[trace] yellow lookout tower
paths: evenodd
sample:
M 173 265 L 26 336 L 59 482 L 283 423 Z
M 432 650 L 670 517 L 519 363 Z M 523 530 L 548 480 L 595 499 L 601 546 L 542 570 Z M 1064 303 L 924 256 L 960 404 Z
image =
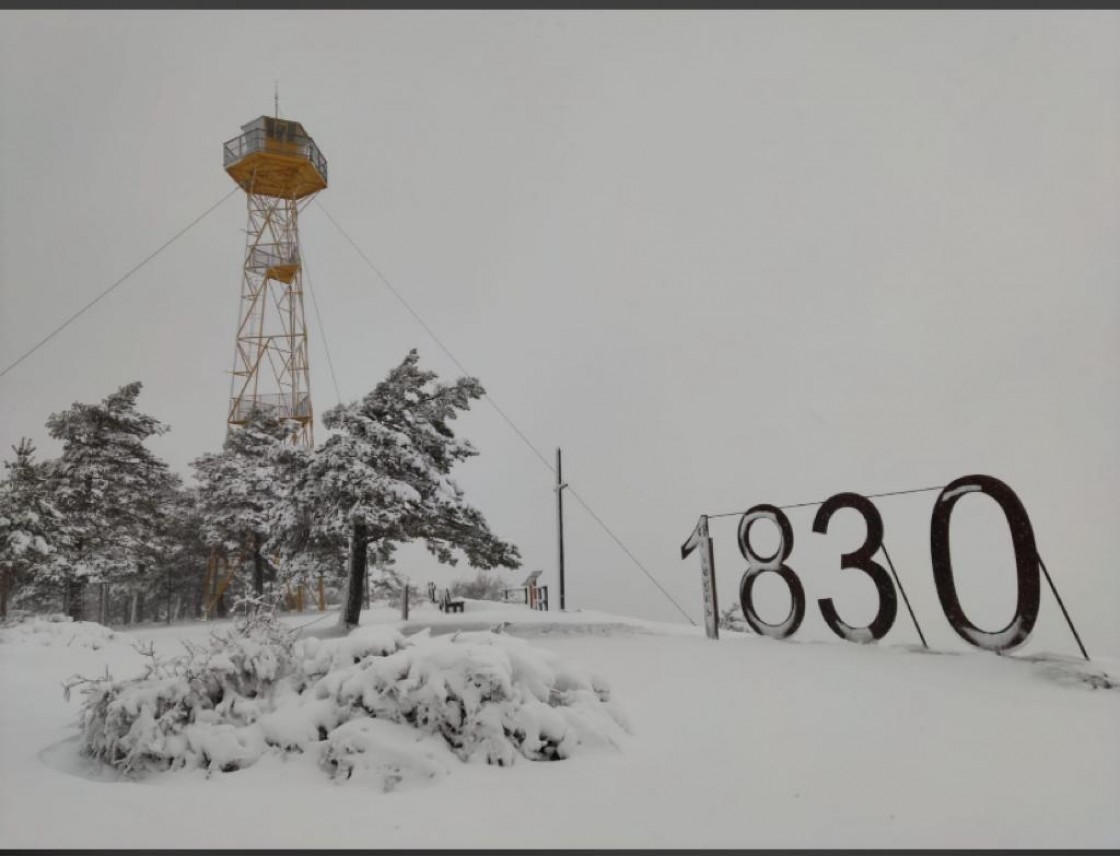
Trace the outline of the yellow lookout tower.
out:
M 327 162 L 313 140 L 298 122 L 262 116 L 242 126 L 242 134 L 224 144 L 224 169 L 247 194 L 247 234 L 228 423 L 230 427 L 244 424 L 254 408 L 272 411 L 278 416 L 296 421 L 301 428 L 295 441 L 310 448 L 313 443 L 313 421 L 297 215 L 308 200 L 327 186 Z

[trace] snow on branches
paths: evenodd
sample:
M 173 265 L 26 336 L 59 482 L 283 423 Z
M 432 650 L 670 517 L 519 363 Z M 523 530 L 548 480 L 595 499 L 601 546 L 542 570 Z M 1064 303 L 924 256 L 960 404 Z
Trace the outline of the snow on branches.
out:
M 348 530 L 348 524 L 359 520 L 368 530 L 370 539 L 405 541 L 421 537 L 442 561 L 454 562 L 451 549 L 460 548 L 478 567 L 491 567 L 518 559 L 516 548 L 498 541 L 487 529 L 483 515 L 465 502 L 462 490 L 448 475 L 454 464 L 478 454 L 470 441 L 457 438 L 448 423 L 485 393 L 475 378 L 462 378 L 450 385 L 435 383 L 436 373 L 418 369 L 418 352 L 413 348 L 403 362 L 359 402 L 334 407 L 323 415 L 324 426 L 335 432 L 311 457 L 306 476 L 307 489 L 323 512 L 324 526 Z
M 427 630 L 408 638 L 388 627 L 358 629 L 344 638 L 292 640 L 274 621 L 259 618 L 255 624 L 213 637 L 209 646 L 169 660 L 153 656 L 145 674 L 130 680 L 74 679 L 66 689 L 81 685 L 86 696 L 81 713 L 83 752 L 125 772 L 136 773 L 195 767 L 226 772 L 249 766 L 267 754 L 314 753 L 321 768 L 335 778 L 374 777 L 386 791 L 404 780 L 429 780 L 448 770 L 456 758 L 507 766 L 519 758 L 556 761 L 590 749 L 617 746 L 628 728 L 624 715 L 611 703 L 605 682 L 518 638 L 486 631 L 430 637 Z
M 204 454 L 192 462 L 199 485 L 197 512 L 201 519 L 202 539 L 208 547 L 217 547 L 227 553 L 239 552 L 251 559 L 253 571 L 253 590 L 258 597 L 263 595 L 266 565 L 275 573 L 266 557 L 269 545 L 276 539 L 278 519 L 291 494 L 292 482 L 288 470 L 301 464 L 306 452 L 290 443 L 299 426 L 266 410 L 257 409 L 252 412 L 244 425 L 228 433 L 221 452 Z
M 78 403 L 48 417 L 48 433 L 64 445 L 60 457 L 40 465 L 31 461 L 31 445 L 21 446 L 0 491 L 0 563 L 3 603 L 14 584 L 41 608 L 61 606 L 77 620 L 83 617 L 85 583 L 100 582 L 100 620 L 108 622 L 111 589 L 131 596 L 130 620 L 143 620 L 144 597 L 168 618 L 177 617 L 185 598 L 200 612 L 206 555 L 216 553 L 232 568 L 251 567 L 251 591 L 257 600 L 265 595 L 265 579 L 300 586 L 327 575 L 347 578 L 348 594 L 344 623 L 357 624 L 368 557 L 388 570 L 398 544 L 419 540 L 441 562 L 454 564 L 463 556 L 475 568 L 519 567 L 518 547 L 498 538 L 450 475 L 452 466 L 478 453 L 468 440 L 457 438 L 450 423 L 485 393 L 479 381 L 468 376 L 446 385 L 420 366 L 414 350 L 361 400 L 326 411 L 323 420 L 331 436 L 314 450 L 292 443 L 293 425 L 265 409 L 252 413 L 247 423 L 230 431 L 220 451 L 199 456 L 192 463 L 198 486 L 189 490 L 146 445 L 147 439 L 167 432 L 167 426 L 136 409 L 141 383 L 126 384 L 97 404 Z M 237 574 L 235 583 L 229 583 L 231 596 L 249 593 L 249 574 Z
M 0 619 L 7 617 L 10 594 L 17 585 L 28 581 L 36 571 L 51 561 L 59 535 L 60 514 L 52 502 L 45 465 L 34 460 L 35 448 L 26 437 L 13 449 L 15 456 L 12 461 L 5 461 L 6 477 L 0 484 Z
M 76 620 L 82 617 L 82 588 L 85 581 L 133 581 L 143 576 L 166 549 L 163 530 L 167 522 L 167 505 L 179 488 L 180 480 L 145 444 L 146 440 L 170 430 L 156 419 L 137 410 L 136 402 L 143 385 L 136 381 L 122 387 L 98 404 L 77 403 L 47 418 L 49 436 L 63 442 L 62 455 L 46 464 L 46 483 L 52 504 L 59 514 L 55 560 L 40 567 L 36 583 L 64 588 L 68 611 Z
M 520 566 L 518 548 L 495 537 L 481 512 L 466 502 L 462 490 L 449 475 L 453 465 L 478 453 L 468 440 L 457 438 L 449 423 L 485 393 L 476 378 L 461 378 L 451 384 L 438 383 L 436 373 L 420 370 L 415 349 L 359 402 L 338 406 L 324 413 L 323 422 L 334 433 L 309 455 L 291 494 L 296 507 L 288 517 L 308 521 L 307 538 L 350 543 L 349 599 L 342 619 L 349 625 L 358 624 L 359 595 L 366 571 L 367 546 L 391 555 L 391 544 L 420 539 L 439 561 L 455 565 L 458 552 L 464 554 L 472 566 L 482 568 Z

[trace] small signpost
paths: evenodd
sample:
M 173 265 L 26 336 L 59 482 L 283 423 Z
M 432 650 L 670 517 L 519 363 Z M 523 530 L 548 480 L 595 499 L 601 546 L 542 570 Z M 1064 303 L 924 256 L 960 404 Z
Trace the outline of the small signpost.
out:
M 708 515 L 701 515 L 696 527 L 681 549 L 682 560 L 698 547 L 700 548 L 701 569 L 705 624 L 706 633 L 709 638 L 718 640 L 719 636 L 718 618 L 719 618 L 714 568 L 713 543 L 709 533 Z

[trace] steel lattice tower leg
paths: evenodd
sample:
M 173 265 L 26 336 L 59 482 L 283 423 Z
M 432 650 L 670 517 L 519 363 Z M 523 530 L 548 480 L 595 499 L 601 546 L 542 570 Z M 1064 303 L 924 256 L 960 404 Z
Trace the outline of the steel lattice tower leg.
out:
M 244 424 L 255 407 L 295 421 L 300 427 L 293 441 L 310 449 L 313 444 L 313 414 L 311 401 L 307 327 L 305 322 L 298 229 L 299 199 L 254 193 L 251 189 L 247 193 L 247 224 L 239 319 L 231 383 L 230 407 L 227 422 L 230 427 Z

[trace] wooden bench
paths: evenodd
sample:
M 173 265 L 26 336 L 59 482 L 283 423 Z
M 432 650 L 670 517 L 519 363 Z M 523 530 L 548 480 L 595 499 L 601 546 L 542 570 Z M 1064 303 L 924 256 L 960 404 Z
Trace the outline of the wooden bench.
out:
M 439 607 L 440 611 L 447 613 L 452 613 L 456 612 L 461 613 L 464 611 L 465 603 L 464 599 L 452 599 L 449 589 L 445 588 L 440 596 Z

